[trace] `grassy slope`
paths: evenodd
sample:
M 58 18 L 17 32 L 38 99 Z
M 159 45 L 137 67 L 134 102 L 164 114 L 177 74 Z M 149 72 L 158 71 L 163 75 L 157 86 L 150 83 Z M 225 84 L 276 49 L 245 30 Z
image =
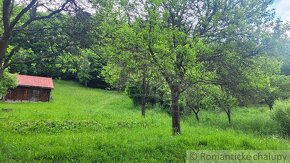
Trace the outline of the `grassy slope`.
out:
M 183 162 L 186 155 L 186 150 L 201 149 L 290 149 L 290 141 L 276 137 L 275 123 L 271 121 L 267 111 L 248 109 L 243 109 L 234 115 L 234 125 L 230 126 L 226 123 L 226 119 L 223 114 L 218 115 L 204 112 L 201 116 L 202 122 L 198 124 L 191 118 L 185 119 L 182 123 L 182 130 L 183 134 L 178 136 L 171 136 L 171 118 L 166 114 L 157 110 L 149 110 L 145 119 L 141 117 L 138 108 L 132 107 L 131 100 L 121 93 L 112 92 L 96 89 L 91 89 L 82 87 L 72 82 L 56 81 L 53 96 L 54 100 L 49 103 L 24 103 L 12 104 L 0 103 L 0 108 L 12 108 L 13 112 L 4 112 L 0 110 L 0 162 L 7 161 L 66 161 L 122 161 L 155 162 L 166 161 Z

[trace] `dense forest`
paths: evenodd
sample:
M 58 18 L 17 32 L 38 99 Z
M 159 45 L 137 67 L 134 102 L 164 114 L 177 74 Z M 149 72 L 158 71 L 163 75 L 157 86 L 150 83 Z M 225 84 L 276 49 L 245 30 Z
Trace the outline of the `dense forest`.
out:
M 237 106 L 267 105 L 270 110 L 275 110 L 274 104 L 278 100 L 288 99 L 290 95 L 290 42 L 288 33 L 289 25 L 275 16 L 275 11 L 271 7 L 273 0 L 140 0 L 110 0 L 106 1 L 100 0 L 71 0 L 61 1 L 33 0 L 27 1 L 1 0 L 0 57 L 0 92 L 3 96 L 8 88 L 15 87 L 15 78 L 12 73 L 51 77 L 56 79 L 77 81 L 86 87 L 123 91 L 133 100 L 134 105 L 140 106 L 141 115 L 145 117 L 147 109 L 153 106 L 157 106 L 172 116 L 172 134 L 181 134 L 180 119 L 192 114 L 200 121 L 199 112 L 215 110 L 219 110 L 227 114 L 228 122 L 232 122 L 232 109 Z M 276 118 L 285 129 L 284 134 L 289 134 L 289 108 L 276 113 Z

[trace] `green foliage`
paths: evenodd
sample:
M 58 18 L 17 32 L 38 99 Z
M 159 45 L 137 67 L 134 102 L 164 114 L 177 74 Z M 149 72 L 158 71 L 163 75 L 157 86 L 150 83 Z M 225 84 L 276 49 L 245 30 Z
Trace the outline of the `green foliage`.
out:
M 237 105 L 237 99 L 232 96 L 229 94 L 225 92 L 221 91 L 219 93 L 214 95 L 215 97 L 214 96 L 215 101 L 214 103 L 216 106 L 217 107 L 223 110 L 226 109 L 224 110 L 229 110 L 235 106 Z
M 125 91 L 129 98 L 131 98 L 133 102 L 134 106 L 140 106 L 141 104 L 141 99 L 143 94 L 142 89 L 142 85 L 139 83 L 130 82 L 125 89 Z M 161 105 L 162 99 L 162 95 L 164 92 L 152 84 L 150 87 L 151 88 L 148 88 L 145 99 L 147 104 L 148 103 L 152 105 L 152 106 L 158 104 L 164 109 L 166 109 Z M 170 103 L 167 104 L 170 105 Z
M 282 135 L 286 136 L 290 136 L 290 108 L 288 107 L 284 108 L 280 108 L 276 110 L 275 111 L 272 117 L 273 117 L 273 119 L 277 122 L 278 122 L 279 125 L 281 129 Z
M 273 106 L 276 100 L 281 99 L 286 99 L 290 97 L 290 78 L 289 76 L 279 75 L 275 75 L 270 78 L 270 84 L 260 90 L 261 96 L 264 101 L 269 107 L 270 110 L 274 109 L 273 108 Z
M 24 30 L 18 31 L 12 41 L 12 45 L 8 50 L 9 53 L 13 47 L 21 47 L 12 58 L 12 60 L 9 64 L 9 71 L 15 73 L 35 75 L 48 76 L 61 79 L 78 81 L 87 86 L 105 88 L 109 86 L 104 80 L 101 71 L 106 62 L 101 55 L 102 54 L 99 50 L 99 40 L 97 40 L 98 35 L 97 26 L 93 28 L 92 23 L 98 23 L 103 20 L 94 20 L 91 14 L 84 11 L 78 10 L 75 14 L 71 15 L 64 14 L 60 14 L 48 20 L 47 19 L 33 22 L 30 26 L 28 30 Z M 36 13 L 41 15 L 46 13 Z
M 36 65 L 32 63 L 31 65 L 27 65 L 22 63 L 19 61 L 25 62 L 27 60 L 31 60 L 33 58 L 37 57 L 37 56 L 31 48 L 20 48 L 17 53 L 18 54 L 12 57 L 12 61 L 10 63 L 9 71 L 13 72 L 20 72 L 24 74 L 28 73 L 32 73 L 37 71 L 37 67 L 35 67 Z M 7 51 L 10 52 L 11 52 L 14 47 L 15 49 L 15 46 L 9 46 Z M 15 61 L 19 62 L 21 63 L 16 64 L 12 63 Z M 12 67 L 12 71 L 11 70 Z M 15 71 L 14 70 L 15 68 Z
M 92 81 L 97 82 L 96 85 L 99 87 L 103 87 L 107 85 L 105 84 L 100 83 L 105 80 L 103 78 L 101 74 L 101 73 L 104 63 L 103 64 L 103 59 L 99 56 L 93 51 L 89 49 L 82 49 L 81 51 L 81 55 L 79 59 L 79 62 L 77 74 L 79 82 L 85 85 L 86 86 L 88 86 L 89 83 L 90 85 Z
M 213 91 L 215 90 L 214 87 L 216 86 L 201 84 L 197 84 L 193 86 L 186 90 L 184 94 L 186 102 L 185 101 L 186 107 L 185 105 L 186 109 L 185 112 L 182 114 L 186 115 L 190 113 L 194 112 L 196 116 L 196 119 L 199 120 L 198 114 L 203 110 L 213 110 L 214 106 L 214 95 Z
M 119 79 L 123 79 L 125 80 L 127 79 L 120 74 L 122 74 L 121 67 L 120 67 L 117 65 L 112 63 L 108 63 L 102 70 L 101 74 L 103 75 L 106 82 L 108 82 L 108 83 L 116 88 L 123 88 L 124 86 L 125 85 L 121 82 L 124 81 Z
M 179 115 L 185 104 L 194 108 L 206 107 L 201 103 L 208 103 L 226 112 L 231 123 L 231 110 L 238 102 L 242 104 L 255 103 L 261 98 L 257 90 L 264 88 L 270 83 L 270 76 L 276 73 L 280 66 L 268 56 L 274 51 L 268 52 L 272 46 L 267 43 L 280 36 L 284 32 L 273 34 L 261 29 L 272 28 L 276 25 L 271 11 L 266 8 L 273 2 L 267 1 L 239 1 L 235 4 L 221 1 L 220 2 L 202 1 L 197 5 L 192 1 L 149 1 L 137 3 L 122 1 L 119 5 L 113 18 L 101 25 L 106 34 L 104 50 L 109 61 L 103 72 L 107 82 L 117 87 L 122 88 L 128 87 L 132 94 L 128 94 L 133 98 L 137 97 L 133 100 L 136 104 L 138 100 L 145 92 L 141 87 L 130 87 L 130 80 L 144 81 L 145 78 L 161 85 L 165 85 L 169 88 L 167 94 L 170 94 L 171 108 L 173 127 L 174 133 L 180 132 Z M 223 87 L 213 91 L 214 98 L 207 101 L 200 100 L 197 96 L 205 96 L 200 93 L 190 100 L 188 95 L 182 96 L 182 93 L 197 83 L 214 84 Z M 189 20 L 197 20 L 194 24 Z M 140 12 L 138 8 L 145 8 Z M 133 20 L 130 15 L 134 15 Z
M 5 94 L 9 88 L 13 88 L 16 87 L 17 81 L 16 76 L 12 74 L 11 75 L 8 71 L 4 71 L 4 72 L 3 76 L 0 79 L 0 96 L 1 98 L 4 94 L 5 96 Z
M 126 84 L 130 81 L 137 82 L 141 82 L 142 79 L 145 78 L 146 82 L 152 81 L 152 78 L 156 77 L 155 70 L 151 63 L 152 60 L 149 55 L 146 46 L 146 42 L 144 39 L 146 33 L 144 33 L 144 29 L 140 28 L 141 20 L 137 20 L 132 26 L 122 22 L 120 22 L 113 24 L 107 24 L 112 22 L 106 22 L 102 24 L 102 29 L 103 27 L 105 33 L 112 35 L 111 37 L 106 38 L 104 42 L 106 46 L 102 47 L 108 61 L 107 65 L 104 68 L 102 73 L 108 83 L 117 88 L 124 88 Z
M 92 77 L 90 74 L 90 61 L 89 63 L 88 58 L 84 57 L 86 58 L 82 58 L 82 60 L 79 66 L 79 70 L 77 74 L 78 78 L 79 81 L 86 86 L 87 86 L 88 82 Z
M 141 93 L 141 88 L 135 85 L 130 85 L 126 88 L 126 92 L 131 99 L 132 99 L 134 106 L 139 106 L 141 103 L 141 97 L 142 91 Z
M 218 90 L 217 91 L 214 95 L 214 106 L 219 109 L 220 109 L 226 113 L 227 115 L 228 121 L 231 125 L 232 122 L 232 118 L 231 117 L 232 113 L 232 109 L 238 104 L 237 99 L 234 97 L 228 92 L 222 89 Z
M 281 68 L 282 75 L 283 74 L 289 76 L 290 74 L 290 64 L 288 63 L 286 64 L 284 64 Z

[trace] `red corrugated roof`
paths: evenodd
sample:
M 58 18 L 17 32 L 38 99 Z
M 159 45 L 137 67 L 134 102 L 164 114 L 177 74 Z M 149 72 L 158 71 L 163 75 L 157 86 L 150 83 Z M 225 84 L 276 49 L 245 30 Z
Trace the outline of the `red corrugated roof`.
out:
M 23 86 L 34 87 L 47 88 L 51 89 L 54 88 L 52 78 L 44 77 L 33 76 L 25 75 L 17 75 L 18 83 L 17 81 L 18 86 Z

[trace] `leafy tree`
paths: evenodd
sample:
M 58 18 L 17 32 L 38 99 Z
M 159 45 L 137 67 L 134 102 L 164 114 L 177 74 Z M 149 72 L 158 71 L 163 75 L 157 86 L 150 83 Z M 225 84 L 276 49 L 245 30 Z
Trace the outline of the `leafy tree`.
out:
M 30 24 L 29 28 L 18 32 L 13 38 L 13 46 L 21 47 L 12 58 L 8 65 L 9 67 L 9 71 L 24 74 L 47 76 L 64 79 L 80 81 L 81 83 L 91 87 L 96 87 L 105 88 L 109 86 L 104 80 L 100 73 L 105 62 L 103 58 L 99 54 L 98 47 L 94 47 L 92 42 L 91 29 L 92 16 L 86 12 L 78 10 L 75 15 L 63 14 L 59 14 L 48 20 L 41 20 Z M 87 62 L 90 66 L 87 65 L 83 62 Z M 86 73 L 84 70 L 86 66 Z
M 27 28 L 31 23 L 36 21 L 50 18 L 64 10 L 66 10 L 73 5 L 76 4 L 74 0 L 67 0 L 59 4 L 58 2 L 53 3 L 50 1 L 32 0 L 28 2 L 23 1 L 19 2 L 12 0 L 3 0 L 1 6 L 2 4 L 2 14 L 1 23 L 3 26 L 0 41 L 0 77 L 2 77 L 5 68 L 7 68 L 8 64 L 15 53 L 20 47 L 16 46 L 15 49 L 11 50 L 10 53 L 6 53 L 8 48 L 14 35 L 18 33 L 18 31 Z M 40 7 L 47 8 L 47 12 L 43 15 L 37 12 Z M 20 10 L 15 10 L 20 8 Z
M 214 101 L 215 99 L 214 103 L 216 108 L 220 109 L 226 113 L 228 120 L 229 124 L 233 123 L 232 122 L 232 118 L 231 118 L 233 106 L 234 108 L 237 104 L 237 99 L 232 96 L 227 92 L 223 90 L 217 90 L 219 91 L 215 94 Z
M 55 71 L 57 76 L 55 77 L 58 77 L 62 79 L 75 79 L 77 75 L 78 67 L 80 60 L 79 56 L 70 53 L 66 53 L 59 56 L 58 55 L 54 64 L 52 64 L 52 68 L 56 69 L 58 71 Z M 48 71 L 51 71 L 50 67 Z
M 135 105 L 140 104 L 141 106 L 141 113 L 144 118 L 145 116 L 145 109 L 147 101 L 152 93 L 153 79 L 157 79 L 158 77 L 155 72 L 156 70 L 151 65 L 152 60 L 146 48 L 146 43 L 143 38 L 146 34 L 142 28 L 142 20 L 140 19 L 133 23 L 134 24 L 120 23 L 113 27 L 111 24 L 103 24 L 106 30 L 110 31 L 111 36 L 107 38 L 106 42 L 105 51 L 107 52 L 108 62 L 104 69 L 103 74 L 109 83 L 116 87 L 122 88 L 127 87 L 127 91 L 130 97 L 132 98 Z
M 270 110 L 272 110 L 274 105 L 275 101 L 279 99 L 285 99 L 289 98 L 290 94 L 290 80 L 289 76 L 277 75 L 274 76 L 273 75 L 270 81 L 270 84 L 265 87 L 261 91 L 262 97 L 264 101 L 268 106 Z
M 89 48 L 92 46 L 93 42 L 90 31 L 92 30 L 92 23 L 93 19 L 91 14 L 87 12 L 82 10 L 77 10 L 79 11 L 76 11 L 75 15 L 70 17 L 70 19 L 68 19 L 67 26 L 64 32 L 68 35 L 70 42 L 72 42 L 79 47 L 83 49 L 88 48 Z
M 89 74 L 90 70 L 90 63 L 87 58 L 84 58 L 81 62 L 78 73 L 77 72 L 78 79 L 80 82 L 81 83 L 85 85 L 86 86 L 88 85 L 88 81 L 93 77 Z
M 200 120 L 199 115 L 200 111 L 204 109 L 206 110 L 207 109 L 212 108 L 214 104 L 213 105 L 214 100 L 213 99 L 213 95 L 212 91 L 214 90 L 212 85 L 196 84 L 185 91 L 184 94 L 186 102 L 186 108 L 190 110 L 194 113 L 197 121 L 199 121 Z
M 7 72 L 8 71 L 4 71 L 4 73 L 2 79 L 0 81 L 0 96 L 2 100 L 3 97 L 6 93 L 8 89 L 16 87 L 17 81 L 16 76 Z
M 179 103 L 182 93 L 188 88 L 197 83 L 212 83 L 227 86 L 227 90 L 234 92 L 240 88 L 235 86 L 240 84 L 245 77 L 244 71 L 247 67 L 251 67 L 253 58 L 266 52 L 268 45 L 266 40 L 271 37 L 264 29 L 273 27 L 273 12 L 267 9 L 272 2 L 260 0 L 252 1 L 248 0 L 244 1 L 205 0 L 199 1 L 180 0 L 176 1 L 157 0 L 147 1 L 136 0 L 135 3 L 131 3 L 117 6 L 120 12 L 116 19 L 138 24 L 139 25 L 128 26 L 129 30 L 136 32 L 135 26 L 142 27 L 137 30 L 142 36 L 137 37 L 139 40 L 135 43 L 130 40 L 135 39 L 136 35 L 114 35 L 114 40 L 122 40 L 123 44 L 123 48 L 128 48 L 129 54 L 137 50 L 131 48 L 140 43 L 144 44 L 147 52 L 150 56 L 151 66 L 155 68 L 157 73 L 162 77 L 170 91 L 171 97 L 171 104 L 172 126 L 173 134 L 177 134 L 181 133 L 180 124 L 180 112 Z M 132 44 L 127 47 L 127 42 Z M 143 63 L 143 60 L 138 61 Z
M 82 54 L 80 58 L 80 62 L 78 67 L 78 71 L 77 73 L 78 79 L 80 82 L 81 83 L 85 85 L 86 86 L 88 86 L 88 82 L 94 77 L 91 75 L 91 71 L 92 73 L 93 69 L 91 69 L 91 63 L 89 59 L 89 57 L 91 57 L 95 55 L 94 53 L 89 50 L 82 50 Z
M 279 55 L 280 59 L 281 57 L 283 61 L 283 66 L 282 64 L 281 70 L 282 74 L 289 76 L 290 74 L 290 61 L 289 63 L 290 57 L 290 39 L 288 39 L 290 38 L 286 39 L 286 41 L 279 44 L 281 46 L 277 46 L 277 49 L 278 47 L 280 51 L 278 52 L 282 53 L 282 58 L 280 54 L 280 57 Z M 282 43 L 282 47 L 281 45 Z

